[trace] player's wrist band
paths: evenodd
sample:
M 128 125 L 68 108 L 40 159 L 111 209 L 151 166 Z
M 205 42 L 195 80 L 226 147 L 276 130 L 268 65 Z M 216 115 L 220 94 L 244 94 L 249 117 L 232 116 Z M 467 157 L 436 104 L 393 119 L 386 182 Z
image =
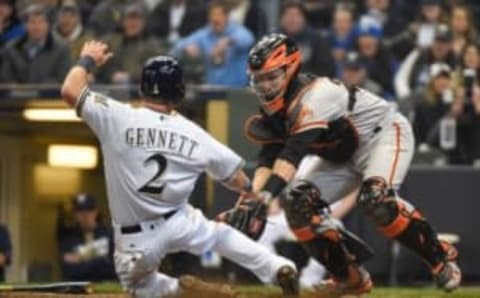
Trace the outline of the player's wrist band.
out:
M 88 55 L 80 57 L 76 64 L 77 65 L 84 68 L 87 72 L 88 73 L 90 73 L 95 69 L 96 65 L 94 58 L 91 56 Z
M 288 182 L 283 179 L 283 178 L 276 174 L 272 174 L 269 178 L 264 187 L 263 186 L 263 191 L 267 191 L 267 192 L 271 193 L 272 197 L 277 197 L 286 186 Z

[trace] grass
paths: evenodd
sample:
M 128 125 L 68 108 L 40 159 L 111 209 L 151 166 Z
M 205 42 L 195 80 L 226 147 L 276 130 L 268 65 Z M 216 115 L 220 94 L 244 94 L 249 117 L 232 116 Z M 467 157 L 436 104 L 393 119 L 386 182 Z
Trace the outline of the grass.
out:
M 362 297 L 375 298 L 443 298 L 441 297 L 450 298 L 476 298 L 480 297 L 480 287 L 468 287 L 462 288 L 452 293 L 448 294 L 434 288 L 382 288 L 380 287 L 375 289 L 367 296 Z M 238 287 L 241 297 L 250 298 L 261 297 L 272 298 L 280 297 L 280 291 L 276 288 L 256 286 L 241 286 Z M 102 284 L 95 285 L 96 292 L 105 293 L 120 292 L 121 290 L 118 284 L 110 283 Z M 310 292 L 304 291 L 301 296 L 307 298 L 317 297 Z

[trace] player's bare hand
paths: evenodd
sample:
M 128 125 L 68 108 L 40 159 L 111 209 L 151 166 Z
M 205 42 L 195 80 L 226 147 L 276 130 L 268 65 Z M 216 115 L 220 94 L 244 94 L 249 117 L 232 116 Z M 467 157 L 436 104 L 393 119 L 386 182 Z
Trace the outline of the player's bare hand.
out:
M 96 66 L 101 66 L 113 56 L 112 52 L 108 50 L 108 45 L 105 43 L 101 41 L 91 40 L 93 41 L 89 41 L 85 42 L 82 48 L 80 55 L 81 57 L 88 56 L 92 57 L 95 61 Z

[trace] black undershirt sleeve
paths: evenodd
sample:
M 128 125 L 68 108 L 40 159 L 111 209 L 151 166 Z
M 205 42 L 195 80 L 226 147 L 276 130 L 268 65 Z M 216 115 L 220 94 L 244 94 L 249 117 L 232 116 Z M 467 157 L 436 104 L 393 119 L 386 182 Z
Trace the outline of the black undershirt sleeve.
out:
M 281 152 L 277 156 L 277 158 L 286 160 L 296 167 L 297 167 L 303 157 L 307 155 L 311 150 L 310 145 L 317 143 L 321 143 L 322 137 L 326 135 L 326 128 L 314 128 L 306 131 L 295 134 L 290 136 L 287 140 Z
M 282 151 L 284 147 L 284 143 L 271 143 L 273 144 L 269 144 L 263 145 L 261 150 L 258 156 L 258 163 L 257 167 L 263 167 L 272 168 L 275 160 L 280 152 Z

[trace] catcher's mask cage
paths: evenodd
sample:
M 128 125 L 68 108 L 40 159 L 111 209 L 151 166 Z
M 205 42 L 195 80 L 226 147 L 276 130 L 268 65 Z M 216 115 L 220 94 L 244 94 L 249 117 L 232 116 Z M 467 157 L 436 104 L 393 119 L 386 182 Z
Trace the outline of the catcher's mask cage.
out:
M 257 94 L 264 109 L 269 113 L 274 113 L 284 109 L 284 101 L 283 96 L 290 83 L 299 70 L 301 62 L 301 55 L 297 45 L 292 39 L 283 34 L 276 33 L 267 35 L 260 40 L 250 51 L 248 59 L 248 73 L 250 81 L 250 85 Z

